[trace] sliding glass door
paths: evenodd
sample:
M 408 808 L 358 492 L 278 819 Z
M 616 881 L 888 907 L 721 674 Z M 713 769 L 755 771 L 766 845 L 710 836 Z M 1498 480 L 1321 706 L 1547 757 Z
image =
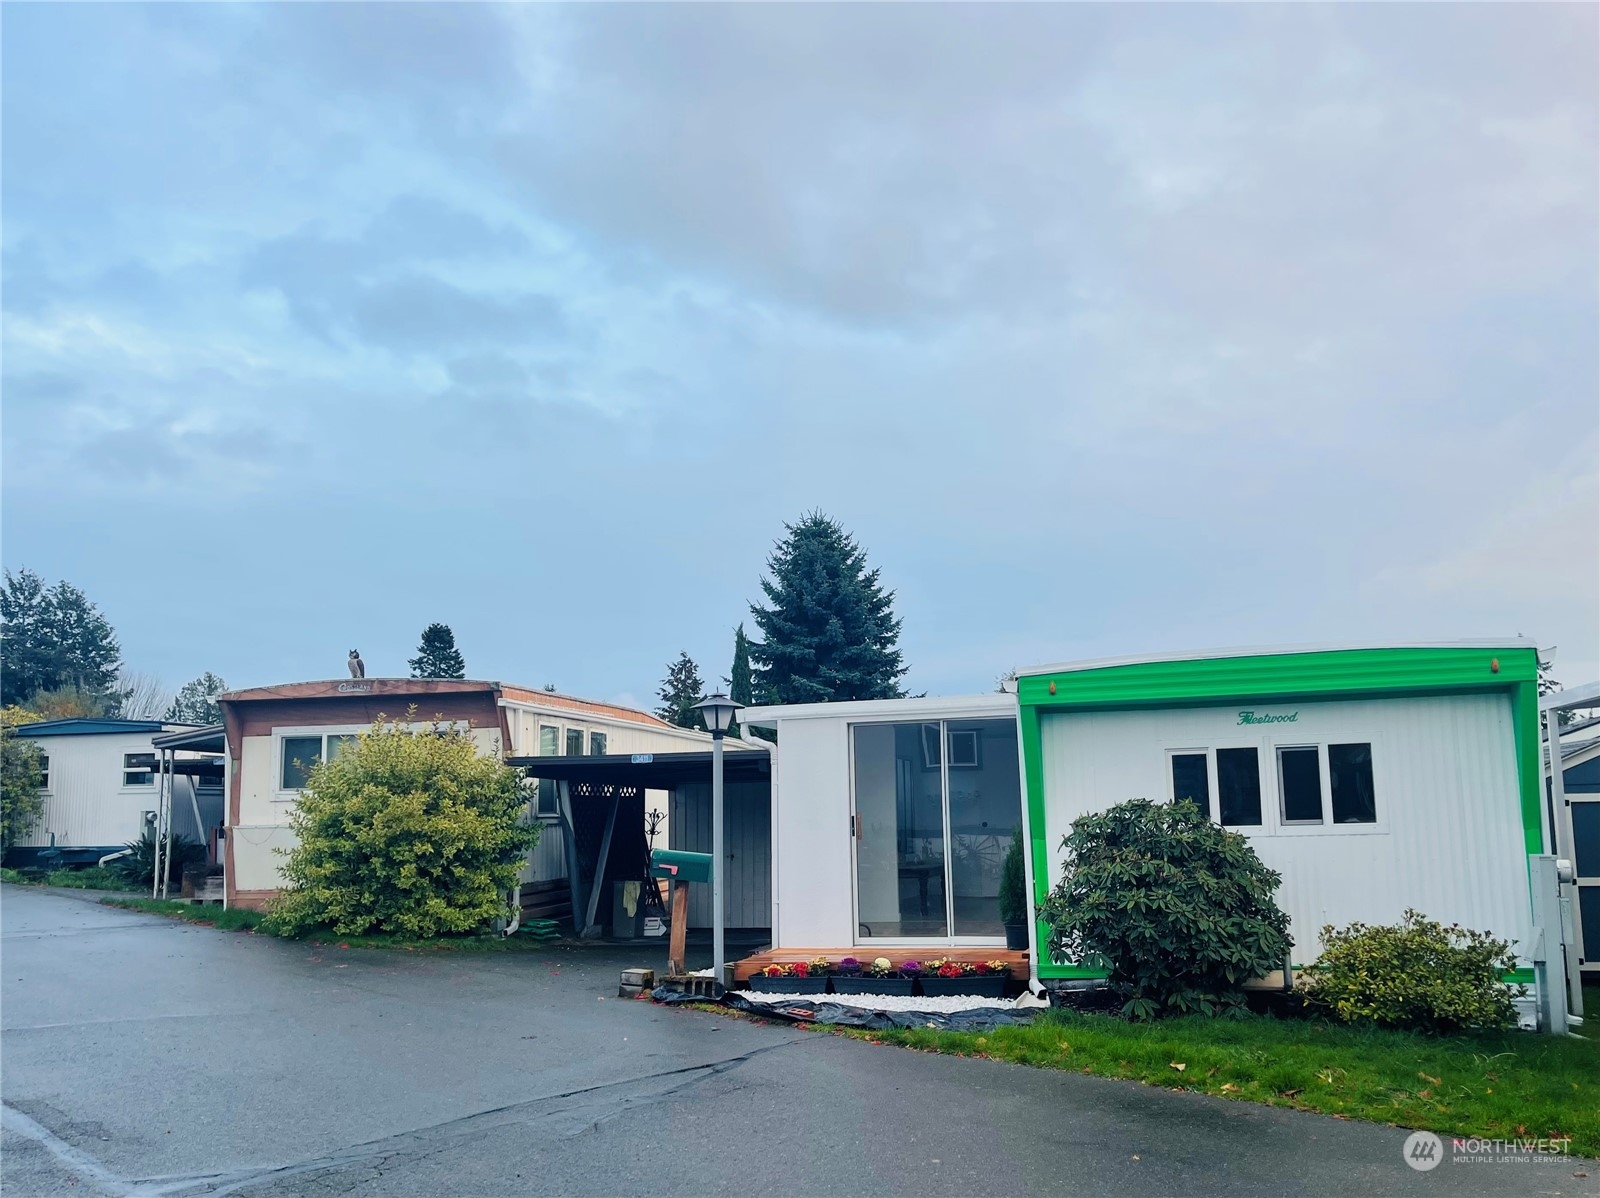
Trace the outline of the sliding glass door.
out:
M 942 943 L 998 941 L 1004 936 L 998 910 L 999 877 L 1004 857 L 1021 812 L 1015 720 L 999 719 L 856 725 L 852 728 L 853 790 L 858 942 L 928 941 Z

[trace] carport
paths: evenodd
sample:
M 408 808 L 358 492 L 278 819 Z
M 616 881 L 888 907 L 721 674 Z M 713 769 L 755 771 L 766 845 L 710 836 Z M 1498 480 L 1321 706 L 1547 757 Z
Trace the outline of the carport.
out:
M 540 797 L 540 817 L 563 826 L 574 926 L 585 936 L 600 936 L 614 884 L 645 881 L 648 850 L 653 846 L 709 853 L 711 846 L 710 794 L 712 771 L 710 751 L 622 755 L 509 757 L 506 763 L 555 788 L 555 801 Z M 732 930 L 765 933 L 771 927 L 771 756 L 760 750 L 728 753 L 724 758 L 725 800 L 725 925 Z M 668 793 L 668 845 L 649 845 L 643 832 L 646 790 Z M 690 928 L 711 926 L 709 887 L 691 887 Z

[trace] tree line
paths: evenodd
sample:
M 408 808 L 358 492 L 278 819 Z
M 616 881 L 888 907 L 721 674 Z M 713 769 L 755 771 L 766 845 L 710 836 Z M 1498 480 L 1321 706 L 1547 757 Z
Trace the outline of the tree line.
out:
M 837 521 L 817 511 L 785 526 L 785 532 L 766 561 L 767 575 L 758 582 L 765 601 L 750 604 L 751 618 L 761 639 L 752 642 L 741 623 L 734 631 L 732 666 L 725 680 L 730 698 L 745 704 L 789 704 L 903 697 L 901 681 L 907 670 L 898 644 L 902 621 L 893 612 L 894 593 L 882 587 L 879 570 L 869 567 L 865 551 Z M 658 717 L 677 726 L 704 729 L 703 721 L 694 707 L 706 693 L 698 666 L 685 650 L 670 664 L 659 692 Z

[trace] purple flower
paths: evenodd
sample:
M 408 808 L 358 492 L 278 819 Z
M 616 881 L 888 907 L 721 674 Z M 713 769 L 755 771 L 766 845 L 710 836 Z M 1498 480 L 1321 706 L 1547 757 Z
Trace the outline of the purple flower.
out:
M 902 975 L 912 977 L 919 976 L 922 972 L 922 966 L 920 962 L 913 960 L 908 960 L 900 964 L 899 970 Z
M 859 976 L 863 970 L 862 962 L 853 957 L 845 957 L 838 963 L 837 972 L 843 976 Z

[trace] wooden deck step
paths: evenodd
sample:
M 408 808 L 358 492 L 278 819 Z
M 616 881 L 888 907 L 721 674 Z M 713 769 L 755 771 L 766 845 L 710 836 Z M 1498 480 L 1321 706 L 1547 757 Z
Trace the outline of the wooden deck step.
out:
M 939 958 L 960 961 L 1004 961 L 1011 965 L 1013 977 L 1026 979 L 1029 972 L 1029 957 L 1027 952 L 994 947 L 880 947 L 853 946 L 840 948 L 788 948 L 770 949 L 741 959 L 733 964 L 735 982 L 743 982 L 766 965 L 808 961 L 822 956 L 835 963 L 846 956 L 867 962 L 882 955 L 895 964 L 907 960 L 923 961 Z

